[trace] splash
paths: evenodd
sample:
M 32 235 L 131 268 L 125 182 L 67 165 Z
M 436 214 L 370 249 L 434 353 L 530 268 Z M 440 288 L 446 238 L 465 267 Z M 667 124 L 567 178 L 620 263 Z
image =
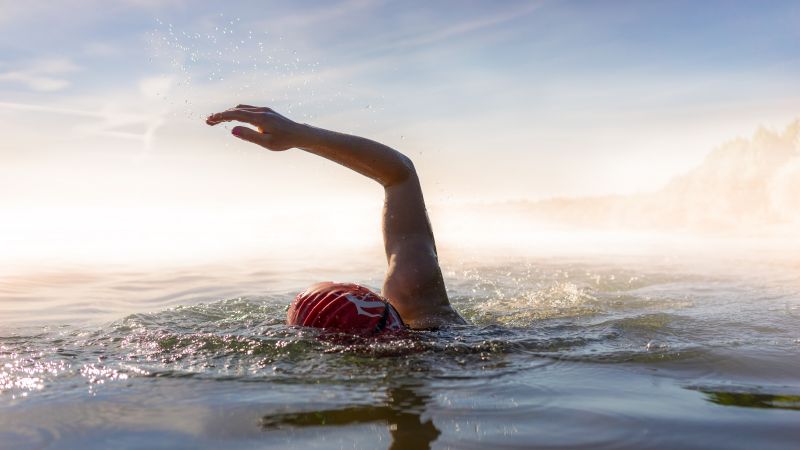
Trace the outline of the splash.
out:
M 165 69 L 175 81 L 172 87 L 155 93 L 172 107 L 182 112 L 186 118 L 197 119 L 206 114 L 209 106 L 219 107 L 218 102 L 211 99 L 242 99 L 241 103 L 271 106 L 298 120 L 310 120 L 329 111 L 351 110 L 359 104 L 374 102 L 381 99 L 360 99 L 361 94 L 350 84 L 335 80 L 347 75 L 348 71 L 324 66 L 320 61 L 289 46 L 283 36 L 273 34 L 263 25 L 254 24 L 250 27 L 239 17 L 231 17 L 221 12 L 193 29 L 180 30 L 171 23 L 155 19 L 156 27 L 147 35 L 152 52 L 151 62 L 156 67 Z M 374 109 L 368 106 L 363 110 Z

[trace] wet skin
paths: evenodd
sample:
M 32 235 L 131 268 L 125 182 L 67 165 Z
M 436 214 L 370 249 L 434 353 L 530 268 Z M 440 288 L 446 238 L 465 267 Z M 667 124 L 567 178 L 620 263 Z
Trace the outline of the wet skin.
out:
M 269 108 L 241 104 L 228 110 L 213 114 L 205 122 L 210 125 L 233 121 L 245 123 L 254 127 L 236 126 L 231 130 L 234 136 L 276 152 L 296 148 L 328 159 L 351 169 L 378 182 L 385 188 L 385 202 L 382 215 L 384 244 L 388 266 L 381 293 L 394 307 L 408 326 L 415 329 L 428 329 L 466 322 L 450 305 L 442 275 L 432 230 L 428 217 L 418 176 L 411 159 L 387 146 L 365 138 L 322 129 L 295 122 Z

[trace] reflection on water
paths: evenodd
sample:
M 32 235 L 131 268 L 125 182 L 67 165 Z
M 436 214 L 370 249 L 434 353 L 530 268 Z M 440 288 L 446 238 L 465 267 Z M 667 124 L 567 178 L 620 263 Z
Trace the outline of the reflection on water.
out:
M 392 437 L 391 450 L 410 449 L 429 449 L 432 443 L 441 434 L 430 418 L 422 420 L 426 405 L 430 400 L 430 396 L 419 391 L 420 385 L 389 388 L 385 405 L 371 405 L 351 406 L 341 409 L 323 410 L 307 412 L 265 415 L 261 421 L 261 426 L 266 430 L 295 427 L 345 426 L 350 425 L 377 422 L 385 423 Z
M 800 309 L 800 265 L 728 264 L 723 271 L 689 261 L 639 260 L 502 260 L 493 262 L 465 260 L 444 265 L 451 299 L 473 324 L 432 332 L 412 332 L 398 339 L 366 339 L 328 335 L 284 325 L 286 307 L 296 291 L 319 279 L 349 280 L 377 287 L 383 274 L 358 265 L 290 270 L 280 277 L 267 270 L 226 268 L 169 272 L 96 272 L 77 277 L 49 275 L 0 280 L 0 448 L 102 448 L 164 446 L 175 448 L 267 447 L 284 448 L 475 448 L 586 447 L 675 448 L 683 447 L 790 448 L 799 438 L 800 347 L 797 320 Z M 727 432 L 734 427 L 740 433 L 734 440 Z
M 777 395 L 771 394 L 752 392 L 742 392 L 718 390 L 718 391 L 700 389 L 707 397 L 710 402 L 722 405 L 753 408 L 771 408 L 795 410 L 800 410 L 800 396 L 796 395 L 782 394 Z

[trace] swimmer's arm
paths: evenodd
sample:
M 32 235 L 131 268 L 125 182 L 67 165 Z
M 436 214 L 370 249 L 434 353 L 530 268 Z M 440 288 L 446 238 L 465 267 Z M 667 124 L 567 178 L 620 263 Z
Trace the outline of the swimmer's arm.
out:
M 306 138 L 300 148 L 343 165 L 381 183 L 385 190 L 385 201 L 383 215 L 383 234 L 388 267 L 382 293 L 398 311 L 405 322 L 412 328 L 436 328 L 453 323 L 462 324 L 466 321 L 450 306 L 438 258 L 434 237 L 427 213 L 419 178 L 411 160 L 401 153 L 387 146 L 365 138 L 309 127 Z
M 305 139 L 299 147 L 308 152 L 327 158 L 375 180 L 382 184 L 385 190 L 385 201 L 383 215 L 383 234 L 388 267 L 382 293 L 398 311 L 405 322 L 412 328 L 435 328 L 454 323 L 461 324 L 466 323 L 450 306 L 437 254 L 434 237 L 427 213 L 419 178 L 411 160 L 401 153 L 385 145 L 365 138 L 309 127 Z
M 278 152 L 294 147 L 329 159 L 379 182 L 385 188 L 385 202 L 383 214 L 383 231 L 388 268 L 382 293 L 398 311 L 405 322 L 413 328 L 434 328 L 449 324 L 464 324 L 464 319 L 450 306 L 438 260 L 432 229 L 429 222 L 418 176 L 410 159 L 396 150 L 372 140 L 295 123 L 267 108 L 242 109 L 240 107 L 210 116 L 207 122 L 211 125 L 225 121 L 235 120 L 249 123 L 259 128 L 234 127 L 233 133 L 239 137 Z
M 435 328 L 451 324 L 466 324 L 465 320 L 453 309 L 449 302 L 439 262 L 432 229 L 428 217 L 418 177 L 412 166 L 412 173 L 403 181 L 385 188 L 385 202 L 383 214 L 383 232 L 388 268 L 383 287 L 383 295 L 390 300 L 406 323 L 412 328 L 424 329 Z
M 349 168 L 378 182 L 386 188 L 401 183 L 414 174 L 414 168 L 410 159 L 399 152 L 383 144 L 361 137 L 335 132 L 302 124 L 304 128 L 302 137 L 299 141 L 297 147 L 303 150 L 330 160 Z
M 254 125 L 256 129 L 241 126 L 233 127 L 232 134 L 237 137 L 249 141 L 273 151 L 282 151 L 295 147 L 329 159 L 377 181 L 386 187 L 404 181 L 414 171 L 413 166 L 408 158 L 392 148 L 368 139 L 318 128 L 309 125 L 296 123 L 269 108 L 239 105 L 237 107 L 209 116 L 205 122 L 211 126 L 222 122 L 237 121 Z

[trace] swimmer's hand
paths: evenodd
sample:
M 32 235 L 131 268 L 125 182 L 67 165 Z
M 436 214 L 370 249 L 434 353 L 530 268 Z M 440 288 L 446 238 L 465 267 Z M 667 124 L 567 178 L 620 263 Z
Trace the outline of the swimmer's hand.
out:
M 223 122 L 236 121 L 253 125 L 255 129 L 244 126 L 237 126 L 232 129 L 232 134 L 239 138 L 256 144 L 273 151 L 284 151 L 291 148 L 301 146 L 307 126 L 297 123 L 266 107 L 258 107 L 240 104 L 228 110 L 210 115 L 206 120 L 207 125 L 216 125 Z

